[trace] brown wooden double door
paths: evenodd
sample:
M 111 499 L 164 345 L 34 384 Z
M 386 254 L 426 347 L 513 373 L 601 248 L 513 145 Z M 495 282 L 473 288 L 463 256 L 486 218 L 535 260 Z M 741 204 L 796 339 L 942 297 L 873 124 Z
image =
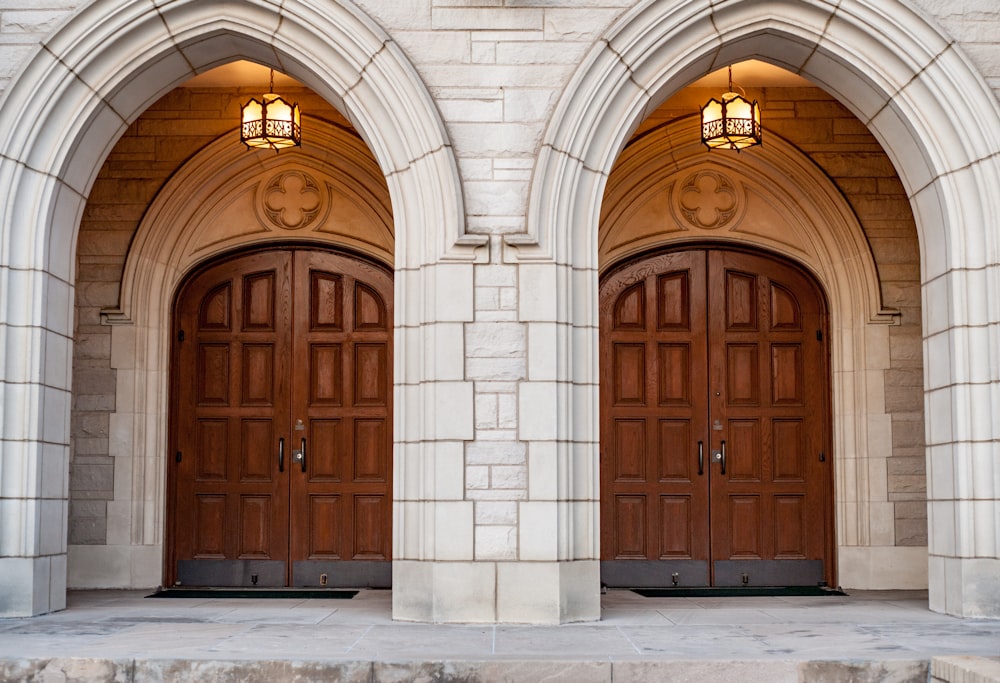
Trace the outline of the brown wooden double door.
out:
M 366 262 L 328 251 L 289 248 L 238 255 L 201 270 L 184 285 L 175 304 L 172 382 L 168 583 L 190 586 L 388 586 L 390 571 L 391 508 L 392 284 L 389 272 Z
M 813 585 L 833 581 L 830 449 L 825 304 L 813 279 L 788 263 L 760 254 L 708 249 L 688 249 L 655 255 L 618 268 L 601 282 L 602 580 L 611 586 L 776 586 Z

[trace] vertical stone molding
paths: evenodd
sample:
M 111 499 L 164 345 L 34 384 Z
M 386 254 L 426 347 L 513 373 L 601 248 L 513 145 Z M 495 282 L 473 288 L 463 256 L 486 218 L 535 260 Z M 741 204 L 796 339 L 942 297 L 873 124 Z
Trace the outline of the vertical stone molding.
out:
M 952 347 L 939 366 L 941 381 L 925 380 L 928 443 L 948 445 L 948 455 L 939 455 L 959 475 L 968 470 L 975 447 L 995 455 L 1000 445 L 1000 423 L 986 416 L 997 412 L 998 364 L 982 363 L 974 379 L 961 371 L 971 348 L 962 329 L 971 324 L 967 311 L 972 271 L 994 272 L 1000 253 L 988 217 L 999 215 L 1000 197 L 993 191 L 1000 171 L 1000 134 L 994 124 L 1000 116 L 996 99 L 960 49 L 942 31 L 905 3 L 852 0 L 841 3 L 739 0 L 720 4 L 699 0 L 676 3 L 647 2 L 628 12 L 590 53 L 566 89 L 544 138 L 534 173 L 526 232 L 506 238 L 508 262 L 520 262 L 523 269 L 539 261 L 565 265 L 596 278 L 599 203 L 611 169 L 633 128 L 673 92 L 702 74 L 749 57 L 765 60 L 808 78 L 844 103 L 879 139 L 901 177 L 913 208 L 921 244 L 926 335 L 940 328 L 943 340 L 932 345 Z M 930 587 L 934 608 L 960 615 L 998 614 L 994 597 L 1000 594 L 1000 572 L 982 570 L 998 562 L 998 549 L 977 530 L 996 529 L 997 491 L 975 501 L 964 493 L 942 498 L 931 486 Z M 549 284 L 560 286 L 555 299 L 571 313 L 569 322 L 586 326 L 594 322 L 597 302 L 592 288 L 570 289 L 568 280 L 549 277 Z M 995 337 L 1000 316 L 995 297 L 980 309 L 978 322 Z M 558 380 L 596 388 L 594 368 L 575 373 L 561 366 Z M 594 357 L 596 335 L 590 335 L 571 356 Z M 956 588 L 955 576 L 978 578 L 969 588 Z M 870 569 L 879 558 L 874 552 L 861 561 Z M 570 434 L 572 426 L 559 424 L 560 434 Z

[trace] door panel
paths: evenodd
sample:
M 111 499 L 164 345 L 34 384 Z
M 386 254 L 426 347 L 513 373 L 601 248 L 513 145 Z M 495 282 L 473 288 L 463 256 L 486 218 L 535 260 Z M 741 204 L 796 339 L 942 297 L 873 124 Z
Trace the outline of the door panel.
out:
M 796 268 L 766 256 L 732 251 L 691 249 L 653 256 L 616 270 L 601 283 L 602 459 L 602 571 L 623 585 L 649 585 L 658 574 L 658 585 L 737 584 L 763 585 L 758 581 L 818 582 L 832 577 L 829 527 L 831 474 L 818 455 L 828 450 L 825 310 L 819 288 Z
M 306 462 L 300 476 L 291 478 L 291 518 L 293 527 L 290 548 L 293 564 L 292 585 L 312 585 L 317 573 L 327 575 L 328 586 L 355 580 L 354 574 L 339 576 L 344 565 L 329 560 L 352 562 L 352 571 L 369 563 L 388 563 L 390 559 L 391 461 L 391 325 L 392 286 L 390 277 L 380 269 L 326 252 L 307 252 L 296 271 L 296 291 L 307 292 L 309 315 L 296 319 L 294 383 L 312 387 L 310 391 L 293 393 L 291 412 L 297 441 L 306 436 Z M 293 529 L 298 525 L 309 531 L 298 533 Z
M 297 577 L 293 568 L 311 560 L 389 560 L 391 437 L 391 276 L 375 266 L 331 252 L 285 249 L 238 256 L 205 269 L 187 283 L 178 298 L 173 363 L 171 514 L 168 579 L 188 585 L 338 585 L 338 564 Z M 373 585 L 384 581 L 387 570 L 354 562 L 346 571 L 351 582 Z M 365 578 L 374 572 L 383 578 L 373 582 Z
M 715 434 L 711 448 L 721 450 L 724 440 L 727 472 L 714 463 L 710 474 L 712 555 L 714 561 L 754 559 L 788 563 L 788 581 L 803 580 L 792 565 L 799 560 L 827 560 L 827 510 L 830 504 L 830 467 L 819 459 L 828 449 L 826 346 L 824 342 L 825 310 L 819 289 L 799 270 L 774 259 L 741 252 L 713 251 L 707 253 L 709 313 L 707 321 L 710 359 L 723 357 L 724 363 L 715 363 L 709 391 L 712 419 L 720 419 L 725 428 Z M 748 562 L 739 570 L 738 584 L 760 585 L 759 568 Z M 735 580 L 715 575 L 716 586 Z M 824 576 L 808 575 L 808 583 L 822 582 Z M 804 385 L 808 367 L 810 389 Z
M 704 259 L 691 251 L 656 256 L 612 282 L 617 295 L 602 297 L 602 470 L 602 559 L 612 562 L 621 560 L 633 562 L 624 569 L 644 570 L 651 581 L 652 570 L 640 560 L 658 560 L 675 569 L 681 586 L 704 580 L 709 552 L 709 529 L 697 519 L 700 511 L 708 508 L 708 489 L 704 486 L 706 450 L 699 473 L 698 448 L 694 436 L 707 431 L 707 397 L 703 389 L 707 380 L 705 325 L 697 323 L 705 317 Z

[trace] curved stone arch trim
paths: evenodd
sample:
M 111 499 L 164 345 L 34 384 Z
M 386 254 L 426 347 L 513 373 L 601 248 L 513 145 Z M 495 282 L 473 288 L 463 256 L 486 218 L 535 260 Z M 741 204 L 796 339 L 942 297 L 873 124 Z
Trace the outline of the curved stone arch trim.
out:
M 309 129 L 309 135 L 300 148 L 288 150 L 279 155 L 249 152 L 226 135 L 207 146 L 175 173 L 153 199 L 134 236 L 124 265 L 118 310 L 104 312 L 109 322 L 139 322 L 146 312 L 134 302 L 149 302 L 148 292 L 163 279 L 164 273 L 153 274 L 153 270 L 165 268 L 170 278 L 177 272 L 187 272 L 201 260 L 211 260 L 219 253 L 230 251 L 244 243 L 265 240 L 288 241 L 288 233 L 258 234 L 239 234 L 221 244 L 194 246 L 202 234 L 206 214 L 245 184 L 258 184 L 280 169 L 300 167 L 341 171 L 342 182 L 381 219 L 383 228 L 393 233 L 392 210 L 384 179 L 365 144 L 353 134 L 319 119 L 306 116 L 304 123 Z M 391 267 L 394 255 L 354 243 L 344 243 L 348 247 L 365 252 L 371 257 Z
M 602 272 L 633 254 L 676 241 L 713 239 L 755 244 L 796 261 L 808 269 L 843 313 L 855 324 L 870 322 L 897 323 L 898 311 L 884 307 L 877 268 L 863 229 L 849 204 L 825 173 L 793 145 L 776 135 L 769 135 L 767 144 L 746 155 L 706 155 L 701 142 L 691 137 L 692 121 L 685 119 L 648 132 L 625 149 L 617 161 L 604 195 L 600 228 L 599 267 Z M 788 228 L 794 230 L 805 243 L 798 247 L 762 235 L 728 229 L 699 231 L 690 225 L 685 232 L 653 235 L 621 247 L 608 246 L 609 233 L 628 217 L 613 213 L 615 208 L 623 204 L 634 205 L 662 190 L 664 181 L 678 172 L 703 168 L 720 170 L 739 180 L 741 187 L 769 199 L 787 215 Z
M 1000 108 L 982 77 L 944 33 L 903 3 L 848 0 L 835 6 L 821 1 L 770 0 L 764 3 L 745 0 L 717 4 L 704 0 L 688 0 L 680 4 L 650 1 L 629 12 L 592 51 L 568 86 L 543 139 L 531 190 L 526 234 L 507 236 L 507 260 L 548 261 L 580 267 L 594 267 L 578 258 L 596 253 L 578 241 L 592 238 L 582 225 L 594 225 L 597 217 L 593 197 L 600 197 L 607 174 L 633 129 L 671 93 L 720 66 L 752 57 L 765 60 L 808 78 L 839 98 L 871 129 L 891 157 L 914 204 L 922 241 L 943 245 L 955 239 L 956 226 L 963 225 L 976 231 L 962 242 L 959 258 L 981 260 L 984 247 L 994 243 L 985 218 L 1000 209 L 1000 198 L 983 197 L 981 205 L 965 208 L 943 180 L 958 173 L 984 191 L 1000 163 L 1000 136 L 995 125 Z M 945 272 L 950 264 L 932 261 L 931 274 Z
M 100 165 L 128 124 L 165 92 L 198 73 L 236 58 L 250 59 L 279 69 L 309 86 L 350 118 L 377 158 L 389 182 L 399 232 L 435 230 L 412 243 L 426 245 L 417 254 L 402 250 L 396 258 L 413 268 L 442 259 L 471 261 L 484 238 L 465 234 L 461 188 L 454 155 L 436 107 L 414 68 L 387 34 L 346 0 L 332 4 L 315 0 L 293 0 L 279 4 L 204 0 L 182 0 L 163 5 L 147 0 L 97 0 L 81 9 L 38 49 L 9 87 L 0 116 L 0 158 L 6 166 L 29 168 L 68 190 L 43 206 L 30 230 L 45 238 L 52 233 L 58 242 L 73 237 L 76 223 L 52 225 L 51 215 L 79 212 Z M 40 180 L 33 174 L 7 172 L 0 174 L 0 196 L 18 197 Z M 424 193 L 405 193 L 411 184 L 425 188 Z M 3 215 L 4 223 L 18 225 L 14 216 Z

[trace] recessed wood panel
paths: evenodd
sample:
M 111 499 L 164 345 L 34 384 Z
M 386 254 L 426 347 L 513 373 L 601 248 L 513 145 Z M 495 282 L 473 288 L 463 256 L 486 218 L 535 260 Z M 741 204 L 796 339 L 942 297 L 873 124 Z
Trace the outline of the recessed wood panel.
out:
M 660 541 L 659 556 L 664 559 L 669 558 L 678 559 L 692 557 L 691 543 L 693 535 L 692 526 L 695 516 L 691 508 L 691 496 L 660 496 Z
M 343 420 L 337 418 L 315 419 L 310 420 L 309 428 L 308 471 L 310 481 L 317 482 L 321 481 L 332 482 L 342 480 L 345 474 L 343 470 L 347 447 L 343 433 Z
M 196 473 L 195 477 L 197 481 L 226 481 L 228 477 L 229 429 L 229 420 L 225 418 L 213 419 L 202 418 L 196 422 Z
M 615 515 L 615 559 L 646 558 L 646 497 L 641 495 L 619 495 L 614 497 Z
M 388 372 L 386 343 L 359 343 L 354 346 L 355 367 L 354 372 L 354 406 L 385 406 L 387 402 L 387 396 L 388 388 L 386 379 Z
M 725 277 L 726 311 L 725 315 L 726 329 L 730 331 L 749 331 L 758 329 L 758 317 L 756 283 L 757 279 L 754 275 L 730 271 L 727 271 Z
M 382 297 L 372 288 L 360 283 L 356 283 L 355 292 L 355 330 L 383 330 L 387 327 L 386 310 Z
M 643 329 L 645 325 L 645 290 L 644 283 L 640 282 L 622 292 L 615 302 L 613 309 L 613 321 L 614 329 L 622 330 L 629 329 Z
M 354 480 L 358 482 L 382 482 L 386 481 L 388 446 L 385 420 L 380 418 L 372 419 L 364 419 L 356 418 L 354 422 Z
M 760 420 L 753 418 L 748 419 L 730 420 L 727 429 L 729 438 L 727 442 L 727 471 L 730 481 L 737 482 L 758 482 L 762 480 L 761 444 Z
M 309 495 L 308 559 L 338 559 L 342 557 L 342 548 L 339 530 L 343 525 L 343 498 L 338 494 Z
M 614 372 L 613 376 L 615 397 L 615 404 L 645 404 L 646 400 L 645 387 L 645 344 L 634 344 L 620 343 L 613 346 L 614 361 Z
M 232 287 L 229 281 L 207 292 L 199 306 L 198 326 L 201 331 L 228 331 L 231 326 L 231 297 Z
M 642 419 L 623 419 L 615 421 L 614 425 L 615 481 L 644 481 L 646 477 L 646 421 Z
M 801 344 L 771 344 L 771 389 L 773 405 L 801 405 L 804 400 L 804 380 L 802 368 L 802 361 Z
M 802 329 L 799 303 L 796 296 L 786 288 L 772 282 L 770 289 L 770 326 L 772 330 L 791 331 L 797 331 Z
M 259 482 L 270 481 L 273 464 L 276 458 L 276 441 L 273 436 L 272 420 L 268 418 L 251 419 L 245 418 L 241 421 L 241 444 L 240 451 L 242 455 L 240 473 L 240 480 L 246 482 Z
M 387 559 L 385 551 L 386 541 L 383 534 L 386 527 L 385 518 L 387 512 L 386 497 L 381 495 L 354 495 L 354 547 L 353 560 L 380 560 Z
M 242 383 L 243 387 L 242 405 L 272 405 L 274 397 L 274 349 L 272 344 L 244 344 L 243 351 Z
M 763 554 L 763 546 L 761 517 L 762 513 L 760 496 L 752 495 L 733 495 L 729 497 L 730 543 L 731 552 L 729 558 L 715 558 L 719 559 L 748 558 L 760 559 Z
M 806 559 L 806 515 L 804 495 L 779 495 L 774 497 L 774 523 L 775 557 L 781 559 Z
M 660 343 L 658 347 L 658 379 L 657 384 L 658 392 L 658 401 L 660 405 L 681 406 L 687 406 L 691 404 L 692 389 L 691 384 L 691 358 L 690 343 Z
M 727 392 L 726 399 L 729 405 L 736 406 L 759 405 L 759 359 L 758 346 L 755 342 L 748 344 L 730 344 L 726 345 L 727 360 L 725 369 Z
M 193 535 L 193 556 L 197 559 L 217 559 L 225 556 L 226 495 L 201 494 L 194 497 L 194 528 L 188 531 Z
M 663 481 L 690 481 L 697 454 L 692 437 L 690 419 L 659 419 L 658 424 L 659 430 L 658 434 L 659 440 L 658 446 L 660 466 L 659 479 Z
M 230 354 L 230 348 L 228 344 L 199 344 L 199 351 L 197 375 L 198 379 L 197 386 L 199 405 L 209 405 L 224 406 L 229 404 Z
M 258 558 L 262 559 L 269 557 L 271 537 L 271 529 L 270 525 L 272 516 L 270 495 L 241 495 L 240 499 L 239 526 L 240 549 L 238 555 L 241 559 Z
M 777 482 L 802 482 L 805 478 L 805 437 L 801 419 L 773 419 L 771 425 L 772 436 L 771 445 L 773 456 L 773 480 Z
M 658 276 L 657 281 L 657 306 L 658 310 L 657 323 L 659 329 L 686 330 L 691 329 L 690 294 L 689 272 L 684 271 Z
M 245 276 L 243 280 L 243 314 L 242 329 L 249 331 L 272 331 L 275 327 L 275 274 L 271 272 L 253 274 Z
M 343 278 L 339 275 L 329 273 L 310 271 L 310 328 L 314 330 L 320 329 L 341 330 L 344 324 L 343 313 Z
M 310 345 L 310 402 L 314 404 L 343 405 L 342 348 L 340 344 L 327 344 L 315 343 Z

